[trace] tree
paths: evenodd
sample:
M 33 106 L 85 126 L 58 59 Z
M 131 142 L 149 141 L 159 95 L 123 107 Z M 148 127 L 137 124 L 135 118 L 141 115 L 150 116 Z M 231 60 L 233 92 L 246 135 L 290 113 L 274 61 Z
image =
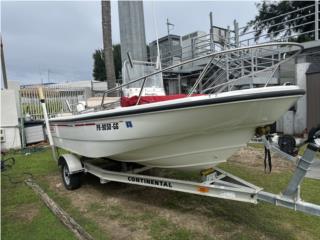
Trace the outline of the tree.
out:
M 101 81 L 106 81 L 106 73 L 104 57 L 104 53 L 102 49 L 95 50 L 94 54 L 93 55 L 94 62 L 93 71 L 93 76 L 94 80 Z
M 102 22 L 103 38 L 104 54 L 105 62 L 106 78 L 108 82 L 108 89 L 112 89 L 112 88 L 116 87 L 116 78 L 114 68 L 113 54 L 112 45 L 112 35 L 111 20 L 111 16 L 110 1 L 106 0 L 108 1 L 101 0 Z M 117 92 L 113 91 L 108 94 L 108 96 L 117 96 Z
M 113 45 L 113 53 L 114 59 L 115 71 L 116 79 L 120 79 L 121 78 L 122 68 L 121 50 L 121 48 L 120 44 L 115 44 L 117 45 Z
M 258 40 L 261 35 L 265 32 L 269 34 L 273 34 L 274 38 L 280 35 L 287 37 L 297 34 L 314 30 L 314 24 L 315 14 L 311 14 L 312 12 L 314 13 L 314 8 L 310 7 L 306 9 L 301 9 L 311 5 L 314 5 L 314 1 L 264 1 L 261 3 L 257 3 L 256 5 L 258 9 L 258 15 L 254 19 L 247 23 L 247 27 L 243 30 L 246 32 L 252 27 L 255 31 L 255 40 Z M 310 40 L 314 38 L 314 32 L 304 34 L 296 37 L 292 37 L 288 40 L 301 42 Z M 300 10 L 290 14 L 293 10 Z M 301 25 L 309 22 L 313 22 L 309 24 Z
M 106 71 L 105 64 L 104 53 L 103 49 L 96 49 L 93 55 L 94 64 L 93 69 L 93 77 L 95 80 L 102 81 L 106 81 Z M 122 66 L 121 53 L 121 49 L 120 44 L 115 44 L 117 45 L 113 45 L 113 60 L 115 68 L 115 73 L 116 79 L 120 79 L 121 77 Z

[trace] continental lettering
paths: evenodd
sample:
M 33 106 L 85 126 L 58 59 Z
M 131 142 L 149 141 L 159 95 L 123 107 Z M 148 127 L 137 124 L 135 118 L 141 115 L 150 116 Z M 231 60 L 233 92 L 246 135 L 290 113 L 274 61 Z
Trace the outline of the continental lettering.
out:
M 129 182 L 141 183 L 146 184 L 158 186 L 170 188 L 172 188 L 172 183 L 168 181 L 158 180 L 146 178 L 138 177 L 133 177 L 129 176 L 128 179 Z

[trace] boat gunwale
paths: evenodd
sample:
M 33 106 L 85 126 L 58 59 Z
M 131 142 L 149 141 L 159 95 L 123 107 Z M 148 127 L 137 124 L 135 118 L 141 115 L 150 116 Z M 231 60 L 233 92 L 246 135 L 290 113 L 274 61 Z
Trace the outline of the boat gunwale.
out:
M 169 110 L 173 110 L 194 107 L 212 105 L 219 104 L 242 101 L 259 99 L 268 98 L 281 97 L 303 95 L 305 94 L 305 90 L 301 89 L 289 89 L 291 90 L 286 90 L 263 92 L 259 92 L 218 97 L 214 98 L 197 99 L 192 101 L 187 101 L 175 103 L 171 102 L 175 100 L 162 101 L 161 103 L 169 103 L 155 106 L 144 107 L 152 103 L 140 105 L 137 106 L 145 106 L 141 108 L 130 109 L 130 107 L 123 107 L 124 110 L 119 111 L 115 112 L 101 111 L 100 110 L 101 114 L 96 114 L 100 112 L 95 112 L 94 111 L 95 115 L 90 115 L 84 116 L 81 114 L 77 115 L 73 115 L 69 117 L 65 117 L 62 119 L 49 119 L 51 124 L 65 122 L 74 122 L 90 120 L 99 120 L 104 118 L 133 115 L 141 114 L 146 113 L 151 113 Z M 185 99 L 190 99 L 189 97 Z

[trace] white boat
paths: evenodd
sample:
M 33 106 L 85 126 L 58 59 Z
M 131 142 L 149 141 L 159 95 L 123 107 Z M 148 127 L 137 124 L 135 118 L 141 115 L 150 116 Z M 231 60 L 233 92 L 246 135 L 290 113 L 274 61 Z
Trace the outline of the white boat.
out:
M 296 86 L 268 86 L 267 82 L 263 87 L 229 91 L 223 91 L 197 96 L 190 95 L 182 98 L 125 107 L 118 107 L 50 119 L 50 128 L 55 145 L 79 155 L 91 158 L 106 158 L 123 162 L 132 162 L 151 167 L 186 169 L 206 169 L 226 160 L 236 151 L 247 143 L 253 136 L 257 127 L 274 123 L 304 94 L 304 90 Z M 212 64 L 212 58 L 230 53 L 255 49 L 265 50 L 268 46 L 281 48 L 285 46 L 295 47 L 300 45 L 288 43 L 275 43 L 224 51 L 220 53 L 216 53 L 196 59 L 201 61 L 205 58 L 211 58 L 198 78 L 191 92 L 195 89 L 201 81 L 201 74 L 208 70 L 208 64 Z M 141 94 L 146 82 L 151 75 L 160 74 L 167 70 L 176 69 L 186 63 L 182 63 L 141 78 L 143 81 L 138 101 L 142 101 Z M 210 89 L 220 87 L 232 89 L 233 83 L 240 78 L 216 85 Z M 274 68 L 268 67 L 263 70 L 268 71 Z M 300 51 L 295 50 L 292 57 Z M 260 70 L 253 73 L 258 75 Z M 187 61 L 188 64 L 195 60 Z M 247 74 L 246 78 L 253 75 Z

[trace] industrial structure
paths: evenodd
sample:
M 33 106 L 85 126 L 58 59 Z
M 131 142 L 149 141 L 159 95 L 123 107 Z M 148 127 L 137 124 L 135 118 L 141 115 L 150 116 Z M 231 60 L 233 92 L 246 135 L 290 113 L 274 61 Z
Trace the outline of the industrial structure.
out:
M 147 49 L 145 33 L 143 2 L 141 1 L 118 1 L 119 15 L 120 38 L 121 40 L 121 53 L 122 63 L 128 59 L 127 54 L 129 52 L 132 58 L 136 60 L 143 61 L 147 61 Z
M 160 52 L 161 60 L 162 67 L 166 67 L 181 62 L 182 51 L 181 46 L 181 41 L 180 36 L 171 34 L 167 36 L 165 36 L 157 40 L 155 40 L 149 44 L 150 54 L 150 61 L 155 62 L 157 58 L 158 53 L 157 50 L 157 44 L 159 44 L 159 48 Z

